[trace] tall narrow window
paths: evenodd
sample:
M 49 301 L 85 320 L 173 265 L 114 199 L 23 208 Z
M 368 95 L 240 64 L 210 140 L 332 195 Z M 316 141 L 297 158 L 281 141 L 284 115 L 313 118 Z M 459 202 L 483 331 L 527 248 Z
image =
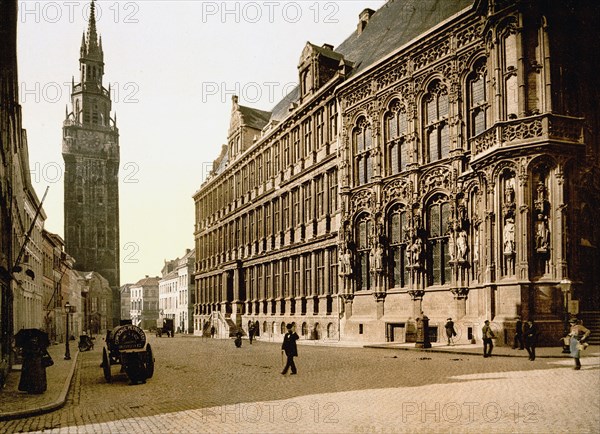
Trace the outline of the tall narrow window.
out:
M 435 81 L 428 87 L 428 93 L 423 100 L 423 137 L 425 161 L 432 162 L 449 157 L 450 150 L 448 120 L 449 102 L 446 87 L 442 85 L 440 81 Z
M 328 211 L 330 215 L 335 213 L 338 208 L 338 187 L 337 170 L 334 170 L 327 173 L 328 185 L 329 190 L 328 199 Z
M 314 218 L 314 214 L 312 206 L 312 196 L 311 192 L 312 186 L 310 181 L 303 185 L 303 191 L 304 203 L 303 210 L 304 218 L 304 222 L 308 224 Z
M 406 253 L 406 238 L 404 233 L 404 229 L 407 223 L 407 214 L 403 207 L 395 206 L 389 214 L 388 222 L 388 226 L 390 245 L 389 255 L 390 287 L 405 287 L 407 283 L 407 274 L 405 261 Z
M 309 156 L 312 152 L 313 148 L 312 137 L 312 120 L 310 117 L 304 121 L 303 126 L 303 133 L 304 155 L 305 157 Z
M 293 162 L 296 162 L 302 158 L 302 152 L 300 140 L 300 129 L 301 128 L 297 127 L 292 130 L 292 156 Z
M 450 214 L 450 207 L 446 197 L 442 196 L 438 196 L 429 204 L 427 211 L 428 247 L 429 247 L 427 268 L 428 270 L 428 281 L 429 285 L 442 285 L 450 282 L 450 256 L 448 246 L 448 235 L 447 231 Z
M 468 110 L 469 114 L 468 121 L 468 125 L 469 137 L 473 137 L 481 133 L 487 129 L 487 115 L 488 107 L 486 86 L 487 78 L 485 59 L 480 59 L 475 65 L 473 72 L 469 75 L 467 88 L 469 93 L 468 98 Z
M 273 174 L 275 175 L 281 170 L 280 163 L 280 144 L 279 142 L 275 142 L 272 147 L 273 159 Z
M 283 169 L 291 164 L 290 145 L 290 142 L 289 135 L 285 135 L 282 139 L 283 157 Z
M 315 179 L 316 201 L 316 214 L 317 218 L 322 217 L 325 213 L 324 190 L 324 175 L 320 175 Z
M 388 174 L 391 175 L 397 174 L 405 170 L 408 162 L 408 156 L 406 139 L 408 126 L 406 111 L 403 105 L 397 99 L 390 104 L 389 110 L 385 117 L 385 132 L 386 148 L 388 152 L 387 161 Z
M 337 248 L 335 247 L 329 251 L 329 275 L 328 290 L 330 294 L 337 294 L 338 290 L 338 257 Z
M 292 295 L 290 287 L 290 262 L 287 258 L 283 258 L 281 263 L 282 267 L 282 297 L 291 297 Z
M 337 134 L 337 108 L 336 101 L 334 100 L 328 104 L 328 124 L 327 128 L 328 130 L 328 141 L 331 143 L 336 140 Z
M 300 202 L 300 188 L 298 187 L 292 190 L 292 226 L 295 227 L 301 223 Z
M 325 144 L 324 121 L 324 108 L 317 111 L 315 118 L 315 134 L 316 148 L 318 149 Z
M 353 143 L 355 163 L 355 185 L 362 185 L 371 182 L 372 174 L 372 140 L 371 127 L 364 117 L 359 119 L 353 131 Z
M 368 235 L 370 232 L 370 220 L 368 215 L 364 214 L 357 220 L 355 237 L 357 252 L 357 263 L 359 280 L 357 283 L 358 290 L 370 290 L 370 284 L 369 253 Z
M 324 281 L 325 274 L 324 270 L 325 270 L 325 250 L 320 250 L 315 253 L 315 257 L 316 265 L 315 263 L 316 271 L 316 279 L 315 295 L 323 295 L 325 292 L 325 279 Z
M 511 119 L 516 118 L 519 110 L 518 103 L 518 87 L 517 72 L 518 64 L 517 41 L 517 30 L 514 22 L 509 22 L 500 32 L 500 36 L 502 55 L 502 73 L 504 85 L 503 91 L 504 93 L 504 99 L 505 119 Z
M 304 295 L 313 295 L 312 276 L 312 255 L 313 254 L 309 253 L 304 256 Z

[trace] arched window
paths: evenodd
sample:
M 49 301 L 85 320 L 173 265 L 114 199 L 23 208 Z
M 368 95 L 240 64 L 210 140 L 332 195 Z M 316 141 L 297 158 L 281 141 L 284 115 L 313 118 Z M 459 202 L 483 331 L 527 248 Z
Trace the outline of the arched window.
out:
M 387 167 L 389 175 L 393 175 L 405 170 L 408 162 L 408 156 L 406 138 L 408 127 L 406 111 L 403 105 L 398 100 L 394 100 L 390 105 L 389 110 L 386 114 L 385 119 L 385 134 L 386 148 L 388 153 L 387 158 Z
M 370 290 L 370 284 L 369 253 L 369 248 L 368 235 L 370 232 L 371 223 L 368 214 L 364 214 L 356 221 L 355 238 L 357 254 L 357 259 L 356 263 L 357 267 L 357 275 L 359 279 L 357 283 L 357 290 Z
M 448 120 L 449 103 L 446 87 L 439 81 L 435 81 L 428 87 L 428 91 L 423 100 L 423 117 L 423 135 L 422 139 L 424 144 L 423 152 L 425 157 L 425 162 L 432 162 L 449 157 L 450 146 Z
M 428 261 L 427 268 L 429 285 L 442 285 L 450 282 L 450 256 L 448 246 L 448 223 L 450 215 L 450 206 L 446 197 L 438 194 L 430 203 L 427 208 L 427 223 L 428 245 L 429 249 L 427 257 Z
M 389 254 L 389 258 L 390 282 L 389 287 L 404 287 L 407 283 L 408 278 L 406 270 L 405 258 L 406 250 L 406 238 L 404 232 L 407 222 L 407 213 L 403 207 L 399 206 L 395 206 L 389 213 L 388 222 Z
M 467 81 L 468 103 L 468 136 L 473 137 L 481 133 L 487 129 L 487 114 L 489 105 L 487 95 L 487 91 L 486 87 L 487 77 L 485 58 L 477 61 Z
M 355 185 L 362 185 L 370 182 L 372 177 L 372 142 L 371 127 L 364 117 L 361 117 L 357 123 L 353 131 L 353 145 L 355 160 Z

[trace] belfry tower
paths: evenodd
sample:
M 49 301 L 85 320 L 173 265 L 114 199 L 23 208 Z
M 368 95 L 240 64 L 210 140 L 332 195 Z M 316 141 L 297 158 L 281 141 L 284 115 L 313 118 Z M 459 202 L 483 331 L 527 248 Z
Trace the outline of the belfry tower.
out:
M 63 143 L 62 152 L 65 164 L 64 207 L 64 233 L 67 252 L 76 259 L 75 268 L 82 271 L 96 271 L 106 278 L 113 290 L 119 287 L 120 262 L 119 247 L 119 195 L 118 188 L 119 156 L 119 135 L 115 117 L 110 116 L 111 108 L 110 89 L 103 88 L 104 58 L 101 39 L 97 35 L 94 3 L 92 0 L 87 34 L 83 34 L 80 52 L 80 84 L 72 80 L 71 111 L 67 108 L 63 129 Z

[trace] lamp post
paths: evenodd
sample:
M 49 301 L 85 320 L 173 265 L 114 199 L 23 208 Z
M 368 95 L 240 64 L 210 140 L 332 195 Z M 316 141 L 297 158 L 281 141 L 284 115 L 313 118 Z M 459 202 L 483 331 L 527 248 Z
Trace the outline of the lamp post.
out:
M 69 341 L 69 316 L 71 312 L 71 306 L 69 302 L 67 300 L 64 307 L 64 311 L 66 316 L 66 320 L 65 347 L 65 353 L 64 360 L 70 360 L 71 358 L 70 354 Z
M 563 294 L 564 312 L 564 337 L 568 334 L 570 329 L 569 322 L 569 303 L 572 281 L 567 278 L 560 280 L 558 287 L 559 286 Z M 570 351 L 569 346 L 563 342 L 563 349 L 562 353 L 569 353 Z

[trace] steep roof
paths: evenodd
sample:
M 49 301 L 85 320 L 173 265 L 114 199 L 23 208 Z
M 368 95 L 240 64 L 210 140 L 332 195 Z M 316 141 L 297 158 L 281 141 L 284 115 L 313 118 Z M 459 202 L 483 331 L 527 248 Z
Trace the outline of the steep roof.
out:
M 146 277 L 141 279 L 133 285 L 131 285 L 137 287 L 142 286 L 157 286 L 160 278 L 158 277 Z
M 346 59 L 354 62 L 354 68 L 350 75 L 356 74 L 437 25 L 469 6 L 473 5 L 474 0 L 390 0 L 372 15 L 360 35 L 357 29 L 342 43 L 334 50 L 343 54 Z
M 349 76 L 358 74 L 369 66 L 385 57 L 412 40 L 469 6 L 473 5 L 474 0 L 390 0 L 370 16 L 364 29 L 359 33 L 358 29 L 354 30 L 347 39 L 334 49 L 335 52 L 342 54 L 347 61 L 353 62 L 354 67 Z M 289 105 L 299 98 L 298 87 L 294 87 L 272 110 L 272 119 L 280 120 L 286 117 L 289 112 Z
M 244 106 L 239 105 L 239 109 L 243 119 L 245 125 L 249 126 L 256 129 L 261 130 L 268 123 L 271 116 L 271 112 L 256 109 Z

